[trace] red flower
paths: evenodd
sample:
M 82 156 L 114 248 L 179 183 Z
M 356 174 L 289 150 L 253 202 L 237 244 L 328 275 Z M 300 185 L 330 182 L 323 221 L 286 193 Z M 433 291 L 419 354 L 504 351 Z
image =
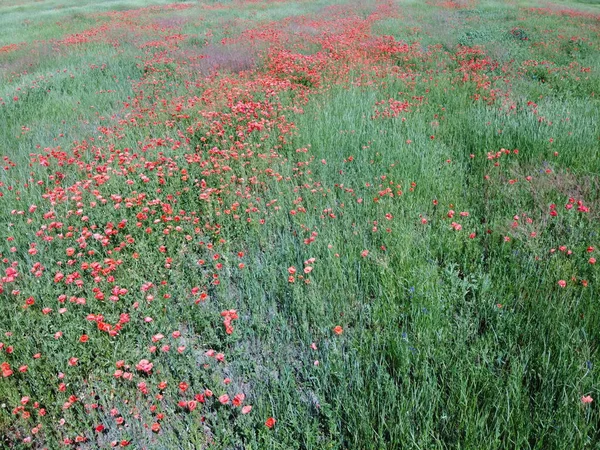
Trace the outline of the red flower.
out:
M 276 422 L 276 419 L 272 417 L 269 417 L 265 422 L 265 426 L 268 428 L 273 428 Z
M 341 335 L 343 333 L 343 329 L 342 327 L 338 325 L 339 326 L 334 327 L 334 329 L 333 330 L 336 335 Z
M 245 398 L 245 395 L 242 393 L 236 394 L 232 401 L 233 405 L 237 407 L 241 406 Z

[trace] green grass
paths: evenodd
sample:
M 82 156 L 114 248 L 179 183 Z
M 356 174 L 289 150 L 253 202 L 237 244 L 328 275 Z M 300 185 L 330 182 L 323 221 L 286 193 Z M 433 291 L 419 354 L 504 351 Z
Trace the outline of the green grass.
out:
M 328 1 L 239 2 L 141 2 L 122 0 L 111 2 L 0 2 L 0 45 L 23 44 L 0 52 L 1 243 L 0 248 L 0 364 L 0 435 L 2 448 L 110 448 L 128 443 L 134 448 L 357 449 L 530 449 L 599 448 L 600 316 L 597 311 L 600 219 L 599 26 L 594 6 L 563 2 L 553 8 L 528 2 L 346 2 L 337 6 Z M 250 413 L 216 397 L 243 393 Z M 237 313 L 229 333 L 223 321 L 232 309 Z M 145 358 L 154 364 L 148 374 L 137 364 Z

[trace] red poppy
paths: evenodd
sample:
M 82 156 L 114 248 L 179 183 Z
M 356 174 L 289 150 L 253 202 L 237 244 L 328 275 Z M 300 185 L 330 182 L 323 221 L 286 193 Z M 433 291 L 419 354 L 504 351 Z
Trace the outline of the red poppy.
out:
M 272 417 L 269 417 L 265 422 L 265 426 L 268 428 L 273 428 L 276 422 L 276 419 Z

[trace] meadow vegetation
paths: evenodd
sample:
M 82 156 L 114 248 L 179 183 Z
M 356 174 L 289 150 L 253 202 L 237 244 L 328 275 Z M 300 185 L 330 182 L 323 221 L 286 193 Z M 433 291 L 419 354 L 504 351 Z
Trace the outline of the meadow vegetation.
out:
M 600 274 L 600 34 L 600 10 L 596 1 L 548 3 L 484 0 L 342 0 L 108 1 L 0 1 L 0 154 L 0 448 L 295 449 L 600 449 Z

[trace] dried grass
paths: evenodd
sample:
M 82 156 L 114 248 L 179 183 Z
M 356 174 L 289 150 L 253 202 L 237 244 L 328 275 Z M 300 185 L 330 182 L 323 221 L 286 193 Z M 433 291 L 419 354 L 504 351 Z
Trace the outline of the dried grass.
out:
M 223 72 L 238 73 L 254 69 L 257 61 L 257 50 L 252 48 L 248 45 L 240 44 L 231 44 L 227 45 L 219 44 L 210 44 L 201 49 L 199 56 L 193 59 L 191 66 L 192 69 L 206 76 L 212 75 L 216 72 Z

